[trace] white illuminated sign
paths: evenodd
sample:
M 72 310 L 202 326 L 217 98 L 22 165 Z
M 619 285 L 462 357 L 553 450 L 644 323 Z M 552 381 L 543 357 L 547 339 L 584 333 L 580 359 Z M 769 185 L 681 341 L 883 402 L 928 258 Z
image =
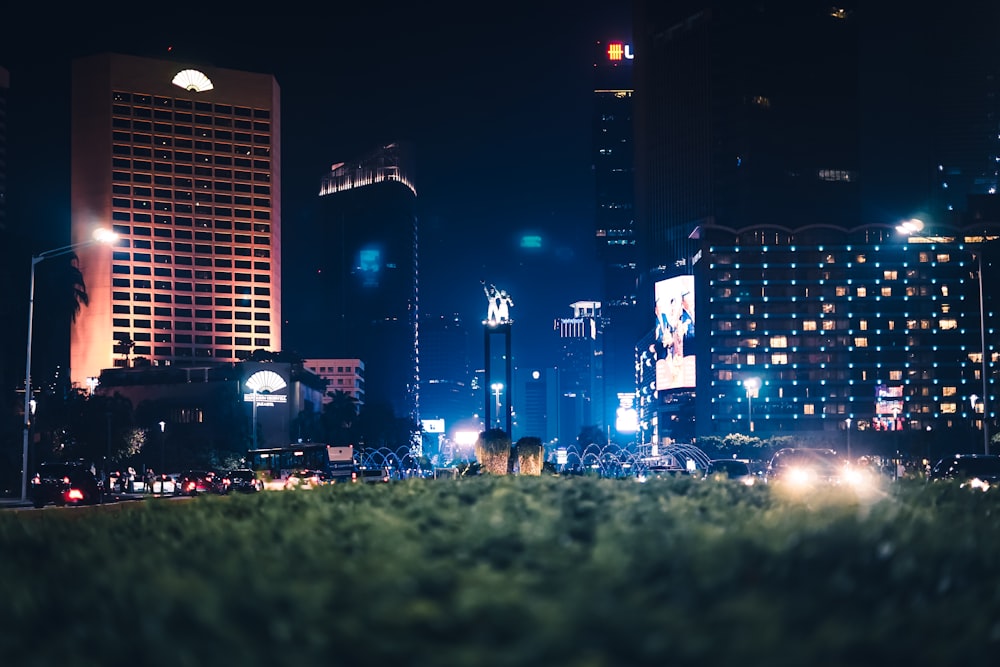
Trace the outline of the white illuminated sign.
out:
M 244 394 L 244 402 L 251 402 L 257 407 L 272 406 L 276 403 L 287 403 L 287 395 L 271 393 L 287 388 L 287 384 L 283 378 L 275 372 L 270 370 L 256 372 L 248 378 L 245 384 L 253 393 Z

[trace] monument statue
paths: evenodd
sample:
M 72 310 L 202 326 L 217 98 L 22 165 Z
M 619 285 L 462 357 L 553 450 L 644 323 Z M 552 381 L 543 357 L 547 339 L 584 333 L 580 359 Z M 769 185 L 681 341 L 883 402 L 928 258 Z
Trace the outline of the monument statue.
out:
M 510 308 L 514 305 L 511 296 L 504 290 L 498 290 L 494 284 L 487 284 L 484 280 L 480 280 L 488 301 L 488 309 L 486 322 L 492 325 L 504 323 L 511 323 L 510 314 Z

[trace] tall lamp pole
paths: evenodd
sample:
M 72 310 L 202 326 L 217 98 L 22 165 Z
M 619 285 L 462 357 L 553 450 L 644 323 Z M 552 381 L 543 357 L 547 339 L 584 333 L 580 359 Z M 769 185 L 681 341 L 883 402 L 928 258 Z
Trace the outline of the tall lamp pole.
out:
M 749 429 L 750 433 L 754 433 L 754 425 L 752 411 L 752 398 L 757 397 L 761 384 L 761 380 L 756 377 L 743 380 L 743 385 L 746 391 L 748 402 L 748 413 Z
M 35 268 L 38 263 L 50 258 L 70 254 L 79 248 L 98 243 L 112 243 L 119 237 L 113 232 L 106 229 L 97 229 L 92 239 L 68 245 L 34 255 L 31 259 L 30 272 L 27 337 L 25 381 L 22 465 L 21 501 L 27 501 L 27 490 L 29 455 L 29 441 L 31 422 L 31 369 L 34 297 L 35 287 Z

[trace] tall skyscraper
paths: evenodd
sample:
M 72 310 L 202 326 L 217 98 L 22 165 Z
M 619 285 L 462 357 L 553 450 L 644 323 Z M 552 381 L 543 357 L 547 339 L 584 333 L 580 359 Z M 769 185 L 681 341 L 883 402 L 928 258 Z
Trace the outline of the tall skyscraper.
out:
M 0 263 L 3 267 L 0 271 L 0 279 L 6 285 L 13 285 L 13 268 L 15 260 L 13 239 L 7 226 L 7 104 L 9 85 L 9 72 L 0 66 L 0 243 L 3 249 L 0 253 Z M 4 391 L 11 387 L 11 377 L 16 374 L 11 372 L 10 353 L 6 352 L 0 354 L 0 391 Z M 8 293 L 0 297 L 0 314 L 8 323 L 14 319 L 14 309 L 13 304 L 15 295 Z
M 997 149 L 995 79 L 1000 63 L 981 25 L 997 25 L 997 7 L 981 13 L 952 6 L 935 13 L 904 11 L 898 2 L 855 10 L 855 3 L 711 1 L 668 3 L 641 0 L 635 4 L 637 217 L 643 249 L 640 296 L 652 316 L 662 295 L 694 298 L 698 332 L 679 345 L 671 323 L 649 334 L 640 359 L 643 438 L 647 443 L 748 431 L 761 435 L 808 431 L 924 432 L 944 428 L 989 429 L 996 413 L 990 246 L 1000 230 L 994 208 L 982 202 L 963 211 L 970 195 L 992 197 Z M 917 216 L 927 224 L 916 236 L 904 237 L 896 228 L 901 221 Z
M 459 422 L 470 418 L 481 410 L 481 400 L 472 387 L 472 380 L 469 333 L 460 317 L 456 314 L 448 316 L 424 314 L 421 318 L 421 329 L 420 363 L 421 381 L 420 406 L 422 419 L 444 419 L 446 429 L 451 429 Z
M 341 357 L 361 359 L 365 363 L 367 404 L 390 404 L 397 418 L 411 418 L 419 424 L 420 373 L 419 369 L 418 250 L 417 194 L 413 185 L 409 151 L 407 145 L 394 142 L 352 161 L 334 164 L 322 180 L 319 194 L 320 224 L 301 263 L 311 271 L 304 283 L 311 305 L 298 322 L 291 322 L 296 349 L 307 357 Z
M 613 423 L 619 405 L 618 394 L 635 392 L 635 345 L 647 320 L 639 306 L 638 291 L 638 253 L 634 212 L 634 165 L 632 68 L 634 55 L 631 44 L 625 40 L 597 42 L 594 66 L 594 105 L 592 146 L 594 171 L 597 254 L 603 273 L 602 317 L 603 335 L 604 403 L 595 407 L 595 422 L 602 428 Z
M 575 442 L 582 427 L 596 425 L 604 432 L 608 425 L 595 418 L 595 406 L 605 406 L 603 367 L 603 340 L 601 306 L 600 302 L 580 301 L 572 304 L 573 316 L 555 319 L 554 329 L 559 338 L 561 350 L 558 366 L 559 417 L 558 428 L 558 438 L 561 443 Z
M 153 365 L 201 365 L 247 359 L 254 350 L 281 350 L 280 92 L 276 80 L 269 75 L 115 54 L 100 54 L 73 62 L 71 179 L 72 243 L 87 241 L 96 227 L 111 227 L 121 236 L 115 247 L 87 246 L 77 252 L 90 303 L 76 317 L 71 334 L 71 381 L 80 387 L 105 368 L 139 363 Z

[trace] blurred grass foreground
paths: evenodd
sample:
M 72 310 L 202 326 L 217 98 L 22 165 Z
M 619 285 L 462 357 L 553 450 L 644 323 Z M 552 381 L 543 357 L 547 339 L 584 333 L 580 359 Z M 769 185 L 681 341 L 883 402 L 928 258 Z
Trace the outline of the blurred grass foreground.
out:
M 789 499 L 766 487 L 685 478 L 645 482 L 591 478 L 485 476 L 450 480 L 413 480 L 386 485 L 357 485 L 178 501 L 156 500 L 63 511 L 0 513 L 0 663 L 7 665 L 425 665 L 429 666 L 528 665 L 947 665 L 971 660 L 993 665 L 1000 648 L 1000 491 L 978 492 L 948 484 L 900 482 L 864 499 L 834 489 Z

